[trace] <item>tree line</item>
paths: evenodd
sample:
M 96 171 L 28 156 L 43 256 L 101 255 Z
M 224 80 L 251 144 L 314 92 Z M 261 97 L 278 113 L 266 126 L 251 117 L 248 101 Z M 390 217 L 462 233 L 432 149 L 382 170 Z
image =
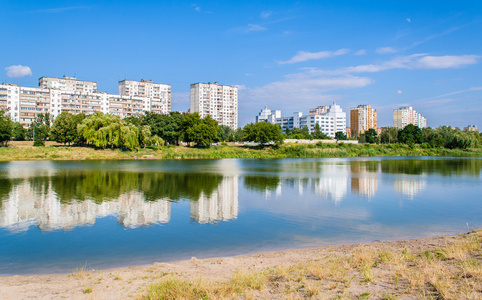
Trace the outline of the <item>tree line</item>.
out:
M 101 149 L 110 148 L 135 149 L 141 147 L 158 146 L 170 144 L 175 145 L 185 142 L 201 147 L 207 147 L 216 142 L 238 142 L 242 141 L 255 142 L 262 145 L 270 143 L 282 144 L 285 139 L 331 139 L 326 134 L 322 133 L 319 124 L 315 124 L 314 130 L 310 133 L 307 127 L 302 128 L 286 129 L 284 133 L 278 125 L 264 122 L 250 123 L 243 127 L 235 130 L 228 126 L 220 125 L 212 117 L 201 118 L 198 113 L 192 113 L 182 114 L 178 112 L 172 112 L 168 114 L 160 114 L 152 112 L 147 112 L 143 115 L 123 118 L 111 114 L 95 113 L 91 115 L 80 114 L 62 113 L 53 120 L 49 114 L 38 114 L 27 130 L 19 122 L 13 122 L 4 110 L 0 110 L 0 143 L 6 146 L 9 140 L 34 140 L 34 146 L 43 146 L 46 140 L 54 141 L 68 145 L 88 145 Z M 412 145 L 420 144 L 424 147 L 438 147 L 467 149 L 482 147 L 482 136 L 479 132 L 465 131 L 447 126 L 443 126 L 433 129 L 429 127 L 421 129 L 415 125 L 410 124 L 401 130 L 396 128 L 390 127 L 383 128 L 379 136 L 375 129 L 370 129 L 356 138 L 361 143 L 377 143 L 390 144 L 399 143 Z M 336 140 L 348 140 L 347 136 L 342 132 L 338 132 L 334 135 Z

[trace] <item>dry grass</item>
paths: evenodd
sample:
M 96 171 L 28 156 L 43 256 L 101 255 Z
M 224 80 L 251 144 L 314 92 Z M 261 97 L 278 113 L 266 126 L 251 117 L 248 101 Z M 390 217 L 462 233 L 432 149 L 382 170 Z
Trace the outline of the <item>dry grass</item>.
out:
M 396 299 L 407 296 L 420 299 L 482 299 L 482 254 L 481 247 L 482 231 L 476 231 L 469 234 L 457 237 L 442 247 L 433 247 L 427 246 L 423 249 L 390 246 L 379 249 L 371 245 L 359 246 L 345 253 L 325 257 L 292 265 L 279 265 L 271 268 L 239 270 L 224 281 L 207 281 L 199 278 L 193 279 L 178 275 L 164 278 L 157 284 L 151 286 L 144 299 L 298 299 L 303 298 L 326 299 Z

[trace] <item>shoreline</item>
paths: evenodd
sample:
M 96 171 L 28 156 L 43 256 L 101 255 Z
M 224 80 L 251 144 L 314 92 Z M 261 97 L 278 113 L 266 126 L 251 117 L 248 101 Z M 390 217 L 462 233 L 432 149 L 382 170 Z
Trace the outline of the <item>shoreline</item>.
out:
M 195 148 L 184 146 L 163 146 L 157 149 L 151 148 L 144 148 L 133 151 L 123 151 L 119 149 L 109 149 L 99 150 L 89 147 L 69 147 L 53 142 L 47 142 L 45 147 L 33 147 L 31 142 L 10 142 L 8 147 L 0 147 L 0 162 L 21 161 L 73 161 L 96 160 L 154 160 L 199 159 L 244 158 L 311 158 L 362 157 L 403 157 L 407 156 L 472 157 L 482 157 L 482 149 L 471 149 L 463 150 L 459 149 L 429 148 L 419 145 L 411 146 L 398 144 L 348 144 L 340 143 L 336 144 L 330 143 L 318 145 L 314 144 L 284 144 L 278 147 L 268 146 L 260 149 L 255 146 L 235 145 L 227 145 L 213 146 L 209 148 Z
M 464 234 L 397 241 L 377 241 L 369 243 L 332 246 L 258 253 L 239 256 L 184 260 L 102 270 L 92 270 L 81 267 L 69 274 L 52 274 L 0 276 L 0 299 L 36 298 L 43 299 L 131 299 L 160 298 L 160 291 L 166 292 L 163 284 L 169 283 L 170 288 L 179 284 L 180 290 L 175 293 L 176 298 L 199 298 L 206 293 L 211 299 L 232 298 L 278 299 L 305 297 L 321 298 L 328 297 L 356 298 L 362 295 L 388 299 L 414 299 L 424 293 L 452 298 L 476 298 L 482 295 L 482 253 L 480 245 L 482 238 L 482 230 Z M 459 262 L 464 274 L 468 274 L 465 265 L 472 262 L 470 282 L 467 287 L 457 268 Z M 439 271 L 452 282 L 439 287 L 433 282 Z M 197 290 L 199 295 L 179 294 L 199 284 L 203 287 Z M 161 296 L 169 298 L 166 293 Z

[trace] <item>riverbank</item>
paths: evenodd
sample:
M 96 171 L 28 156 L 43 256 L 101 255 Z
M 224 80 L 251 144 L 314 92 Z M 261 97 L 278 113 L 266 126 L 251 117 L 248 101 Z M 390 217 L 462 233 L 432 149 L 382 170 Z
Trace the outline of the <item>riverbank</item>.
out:
M 70 274 L 11 276 L 0 277 L 0 299 L 23 299 L 27 298 L 44 299 L 251 299 L 296 299 L 300 298 L 331 299 L 479 299 L 482 295 L 482 230 L 467 234 L 401 241 L 390 241 L 272 252 L 232 257 L 204 259 L 191 258 L 191 260 L 97 271 L 81 265 Z
M 308 145 L 294 144 L 285 144 L 279 147 L 271 147 L 259 148 L 255 146 L 247 146 L 234 144 L 215 146 L 205 149 L 181 146 L 164 146 L 157 149 L 152 148 L 140 149 L 136 151 L 123 151 L 119 149 L 109 149 L 99 150 L 89 147 L 68 147 L 52 142 L 47 142 L 45 147 L 32 147 L 33 142 L 10 142 L 8 147 L 0 147 L 0 161 L 49 160 L 117 160 L 140 159 L 208 159 L 231 158 L 281 158 L 304 157 L 359 157 L 382 156 L 482 156 L 482 149 L 470 149 L 466 150 L 438 148 L 425 148 L 419 145 L 412 146 L 396 144 L 388 145 L 362 144 L 345 144 L 341 143 L 335 144 Z

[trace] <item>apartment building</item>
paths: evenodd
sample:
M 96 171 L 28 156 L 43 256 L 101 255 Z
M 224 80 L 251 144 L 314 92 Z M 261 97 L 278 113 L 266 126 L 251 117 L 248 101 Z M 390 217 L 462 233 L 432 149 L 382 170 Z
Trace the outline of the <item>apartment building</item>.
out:
M 317 107 L 309 110 L 309 114 L 312 115 L 318 115 L 322 114 L 327 113 L 330 106 L 319 106 Z
M 320 107 L 311 110 L 309 115 L 304 116 L 302 112 L 296 112 L 289 116 L 281 116 L 281 111 L 277 110 L 272 111 L 265 107 L 256 118 L 257 122 L 261 121 L 273 123 L 279 125 L 285 133 L 286 129 L 292 130 L 295 128 L 302 128 L 306 126 L 311 134 L 313 131 L 316 124 L 320 125 L 321 132 L 333 138 L 335 137 L 336 132 L 342 132 L 346 134 L 346 114 L 339 105 L 333 102 L 333 105 Z M 268 115 L 268 111 L 272 113 Z
M 190 109 L 190 113 L 198 112 L 202 118 L 203 118 L 209 115 L 221 125 L 229 126 L 233 129 L 237 129 L 238 125 L 238 89 L 239 88 L 225 85 L 220 85 L 217 82 L 213 83 L 196 83 L 191 85 L 190 102 L 191 102 Z
M 149 111 L 164 114 L 169 113 L 171 108 L 170 85 L 162 85 L 164 90 L 157 93 L 151 93 L 157 98 L 127 95 L 114 95 L 103 92 L 98 92 L 96 82 L 78 80 L 74 77 L 65 77 L 59 78 L 43 77 L 39 79 L 39 88 L 23 87 L 12 84 L 5 84 L 0 85 L 0 108 L 7 109 L 9 114 L 13 121 L 19 122 L 25 127 L 27 127 L 34 121 L 38 114 L 42 114 L 49 113 L 54 119 L 64 111 L 70 112 L 74 114 L 82 113 L 91 114 L 98 112 L 108 113 L 120 116 L 121 118 L 136 115 L 141 115 L 145 112 Z
M 154 83 L 153 81 L 141 79 L 141 81 L 127 80 L 120 81 L 118 85 L 119 94 L 120 96 L 139 97 L 149 98 L 155 100 L 156 104 L 155 107 L 159 106 L 167 106 L 168 111 L 172 110 L 171 109 L 171 85 L 165 84 Z
M 402 129 L 409 124 L 412 124 L 419 127 L 419 128 L 423 128 L 427 127 L 427 121 L 425 117 L 424 117 L 411 107 L 405 106 L 394 110 L 393 113 L 393 126 L 396 128 Z
M 64 76 L 63 78 L 43 77 L 39 78 L 39 88 L 46 89 L 58 89 L 63 91 L 78 92 L 89 93 L 93 93 L 97 92 L 97 83 L 90 81 L 85 81 L 77 80 L 76 77 L 72 77 Z
M 351 136 L 359 136 L 369 129 L 377 129 L 377 111 L 369 105 L 358 105 L 357 107 L 350 110 L 350 122 Z

